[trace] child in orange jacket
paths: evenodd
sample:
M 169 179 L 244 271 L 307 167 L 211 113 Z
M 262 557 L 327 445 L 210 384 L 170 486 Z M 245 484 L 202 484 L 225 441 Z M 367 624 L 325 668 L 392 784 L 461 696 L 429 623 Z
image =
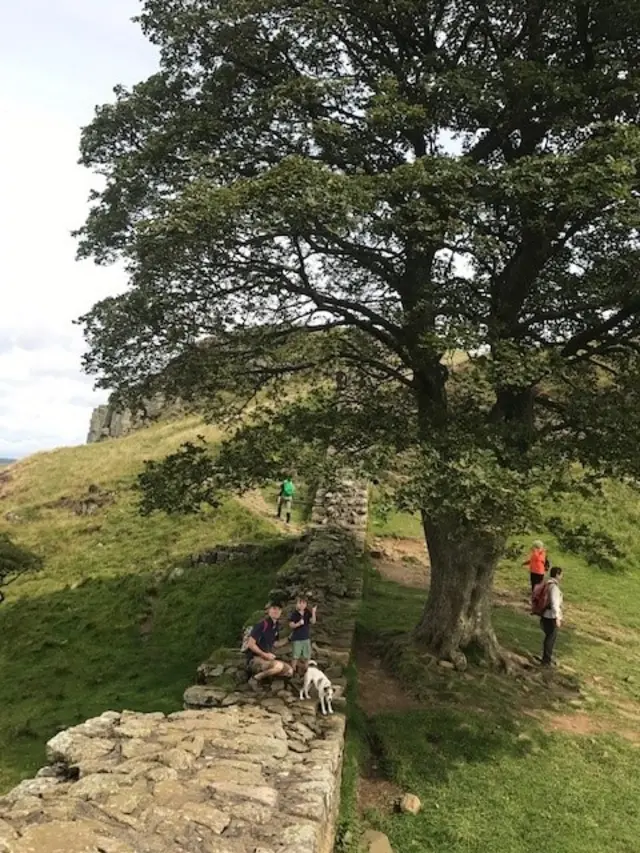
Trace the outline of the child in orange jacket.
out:
M 522 565 L 529 567 L 531 588 L 533 590 L 539 584 L 544 581 L 545 573 L 549 566 L 549 561 L 547 557 L 546 550 L 542 541 L 536 539 L 533 544 L 529 557 Z

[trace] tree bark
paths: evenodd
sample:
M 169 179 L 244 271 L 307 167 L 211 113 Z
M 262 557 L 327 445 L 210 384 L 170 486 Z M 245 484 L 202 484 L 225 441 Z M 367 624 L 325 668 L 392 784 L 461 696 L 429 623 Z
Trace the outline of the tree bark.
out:
M 491 596 L 494 573 L 504 543 L 488 534 L 480 534 L 453 518 L 440 518 L 435 522 L 423 517 L 423 523 L 431 564 L 431 580 L 429 592 L 421 619 L 415 631 L 416 638 L 437 658 L 451 661 L 459 668 L 465 668 L 469 652 L 481 656 L 493 665 L 503 665 L 505 661 L 492 626 L 491 613 Z

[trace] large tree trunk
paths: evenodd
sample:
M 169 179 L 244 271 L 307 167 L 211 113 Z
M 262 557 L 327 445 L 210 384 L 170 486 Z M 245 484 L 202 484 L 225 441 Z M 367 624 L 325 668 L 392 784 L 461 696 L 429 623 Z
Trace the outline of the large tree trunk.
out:
M 491 623 L 491 596 L 493 576 L 504 543 L 488 534 L 480 534 L 454 519 L 441 518 L 435 523 L 426 518 L 423 522 L 431 563 L 431 585 L 423 614 L 415 632 L 416 637 L 434 656 L 451 661 L 459 668 L 466 666 L 466 653 L 479 654 L 494 665 L 505 663 Z

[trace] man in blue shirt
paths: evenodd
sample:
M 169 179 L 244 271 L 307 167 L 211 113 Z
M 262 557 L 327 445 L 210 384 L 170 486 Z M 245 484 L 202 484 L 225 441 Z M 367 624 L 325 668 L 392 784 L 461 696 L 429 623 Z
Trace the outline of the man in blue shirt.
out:
M 267 617 L 254 626 L 246 642 L 247 668 L 252 677 L 249 683 L 252 688 L 256 688 L 265 679 L 277 676 L 288 678 L 294 674 L 290 665 L 278 659 L 273 651 L 279 643 L 279 621 L 282 611 L 280 604 L 272 602 L 269 606 L 267 612 Z

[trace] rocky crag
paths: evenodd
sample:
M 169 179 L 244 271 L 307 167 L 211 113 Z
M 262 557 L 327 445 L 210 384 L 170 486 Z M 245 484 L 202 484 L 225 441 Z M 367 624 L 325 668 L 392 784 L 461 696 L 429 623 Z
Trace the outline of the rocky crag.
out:
M 110 438 L 119 438 L 127 435 L 136 430 L 178 411 L 177 406 L 168 406 L 162 395 L 157 395 L 150 399 L 143 401 L 137 411 L 122 407 L 111 401 L 94 409 L 91 416 L 90 425 L 87 437 L 87 443 L 93 443 Z
M 49 764 L 0 800 L 0 853 L 212 853 L 281 853 L 294 849 L 310 853 L 331 853 L 338 807 L 344 735 L 344 697 L 337 696 L 335 716 L 322 717 L 315 702 L 298 700 L 299 684 L 276 681 L 257 694 L 249 691 L 240 651 L 222 649 L 199 667 L 196 684 L 185 691 L 184 710 L 169 715 L 111 711 L 54 737 L 47 746 Z M 282 567 L 271 595 L 290 605 L 301 590 L 318 606 L 319 621 L 314 633 L 314 656 L 341 693 L 344 689 L 361 589 L 361 563 L 348 519 L 345 527 L 327 524 L 313 529 L 299 541 L 295 555 Z

